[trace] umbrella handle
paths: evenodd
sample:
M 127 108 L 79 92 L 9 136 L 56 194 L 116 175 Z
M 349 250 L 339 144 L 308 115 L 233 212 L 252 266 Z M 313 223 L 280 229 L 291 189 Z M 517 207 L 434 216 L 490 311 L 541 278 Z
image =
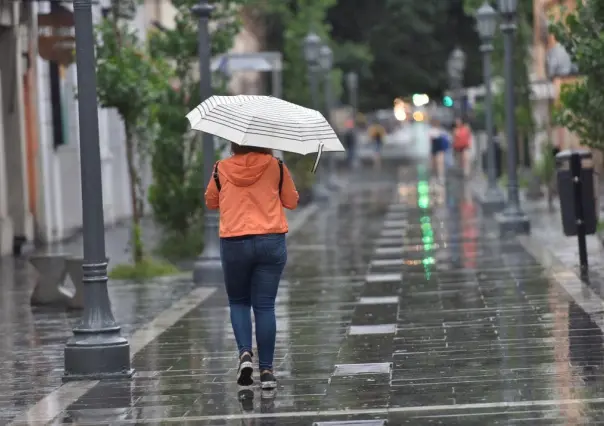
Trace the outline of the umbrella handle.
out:
M 319 143 L 316 160 L 315 161 L 311 171 L 313 172 L 311 173 L 316 173 L 316 171 L 318 167 L 321 156 L 323 151 L 324 145 L 323 143 Z

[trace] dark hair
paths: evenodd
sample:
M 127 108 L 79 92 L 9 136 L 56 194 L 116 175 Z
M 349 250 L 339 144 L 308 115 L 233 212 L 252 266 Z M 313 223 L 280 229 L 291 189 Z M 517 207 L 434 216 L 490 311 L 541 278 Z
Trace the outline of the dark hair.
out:
M 273 155 L 272 149 L 268 148 L 255 147 L 255 146 L 240 145 L 233 142 L 231 142 L 231 152 L 236 155 L 241 155 L 249 153 L 262 153 L 266 154 Z

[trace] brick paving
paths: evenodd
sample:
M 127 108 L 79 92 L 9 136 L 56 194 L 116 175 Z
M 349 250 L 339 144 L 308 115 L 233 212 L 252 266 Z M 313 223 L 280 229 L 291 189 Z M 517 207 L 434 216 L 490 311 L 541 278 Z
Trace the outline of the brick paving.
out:
M 276 395 L 265 395 L 256 387 L 253 399 L 243 397 L 235 383 L 236 353 L 223 290 L 219 290 L 136 354 L 134 362 L 139 374 L 131 381 L 99 383 L 57 416 L 53 424 L 126 424 L 265 425 L 388 425 L 604 424 L 604 395 L 602 333 L 515 239 L 499 241 L 493 224 L 472 201 L 467 188 L 453 180 L 446 188 L 431 186 L 423 180 L 423 171 L 409 167 L 385 176 L 387 185 L 351 185 L 348 192 L 315 214 L 301 232 L 289 240 L 289 264 L 278 296 L 278 334 L 276 371 L 280 382 Z

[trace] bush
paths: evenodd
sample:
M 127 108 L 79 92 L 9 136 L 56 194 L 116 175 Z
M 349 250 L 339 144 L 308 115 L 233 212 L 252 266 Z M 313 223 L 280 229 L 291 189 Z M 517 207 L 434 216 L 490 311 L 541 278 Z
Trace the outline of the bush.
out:
M 140 262 L 133 264 L 120 264 L 116 266 L 110 271 L 109 276 L 112 279 L 127 280 L 132 280 L 136 281 L 158 277 L 178 274 L 180 271 L 177 267 L 170 263 L 154 259 L 149 257 L 145 257 Z
M 162 237 L 155 251 L 157 255 L 172 262 L 193 259 L 201 253 L 204 247 L 204 240 L 203 225 L 200 223 L 191 227 L 188 232 L 184 233 L 178 232 L 165 232 Z

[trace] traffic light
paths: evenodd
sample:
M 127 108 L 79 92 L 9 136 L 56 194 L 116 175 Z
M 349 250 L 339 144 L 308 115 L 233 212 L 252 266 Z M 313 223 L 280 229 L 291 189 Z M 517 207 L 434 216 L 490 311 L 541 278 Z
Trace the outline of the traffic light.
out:
M 453 99 L 449 96 L 445 96 L 443 99 L 443 105 L 446 107 L 452 107 L 453 105 Z

